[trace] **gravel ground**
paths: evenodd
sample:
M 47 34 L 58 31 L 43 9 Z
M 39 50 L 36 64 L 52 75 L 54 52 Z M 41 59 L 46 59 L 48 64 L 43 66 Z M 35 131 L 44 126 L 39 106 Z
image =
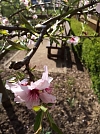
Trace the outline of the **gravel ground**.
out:
M 96 96 L 91 88 L 91 82 L 88 74 L 86 70 L 84 72 L 82 71 L 78 71 L 74 65 L 72 69 L 69 68 L 66 73 L 66 74 L 61 73 L 57 73 L 51 72 L 49 75 L 55 79 L 52 82 L 52 84 L 53 92 L 57 99 L 57 101 L 54 108 L 53 107 L 50 111 L 57 125 L 60 127 L 64 134 L 100 134 L 100 105 Z M 1 132 L 0 134 L 33 134 L 34 132 L 33 127 L 35 118 L 35 114 L 32 110 L 28 110 L 26 106 L 23 104 L 16 104 L 13 100 L 13 94 L 10 92 L 8 92 L 11 102 L 12 105 L 10 107 L 4 108 L 1 104 L 0 109 L 0 126 Z M 57 134 L 51 130 L 49 126 L 48 122 L 45 118 L 43 121 L 43 134 L 49 134 L 46 132 L 50 132 L 50 134 Z M 8 74 L 12 75 L 16 73 L 10 70 L 6 70 L 1 73 L 1 75 L 3 80 L 9 79 L 8 78 Z M 34 73 L 37 78 L 41 78 L 41 73 L 43 72 L 35 71 Z
M 50 108 L 50 112 L 54 119 L 57 125 L 60 127 L 64 134 L 100 134 L 100 104 L 99 104 L 97 96 L 96 96 L 91 88 L 91 81 L 88 73 L 86 69 L 81 65 L 79 60 L 75 59 L 76 58 L 74 54 L 72 52 L 70 56 L 68 52 L 67 51 L 66 66 L 66 73 L 54 72 L 50 72 L 49 75 L 54 78 L 51 84 L 51 85 L 53 89 L 53 92 L 57 99 L 55 106 L 51 109 Z M 13 94 L 9 91 L 7 89 L 7 92 L 11 101 L 11 105 L 8 107 L 4 107 L 0 104 L 0 134 L 33 134 L 34 132 L 33 128 L 36 114 L 32 110 L 28 110 L 26 106 L 24 104 L 20 104 L 13 102 L 14 98 Z M 15 75 L 17 71 L 6 69 L 3 66 L 0 66 L 1 74 L 0 74 L 2 78 L 4 81 Z M 44 118 L 43 123 L 43 130 L 42 134 L 56 134 L 50 127 L 46 118 Z M 36 77 L 36 79 L 41 78 L 42 72 L 36 70 L 35 69 L 34 74 Z M 0 63 L 2 65 L 8 58 L 12 56 L 12 52 L 9 56 L 9 53 Z

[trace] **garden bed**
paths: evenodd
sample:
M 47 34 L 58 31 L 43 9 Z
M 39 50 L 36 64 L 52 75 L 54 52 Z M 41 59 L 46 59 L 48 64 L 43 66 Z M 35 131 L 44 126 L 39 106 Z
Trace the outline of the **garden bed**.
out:
M 100 132 L 100 105 L 97 98 L 93 92 L 91 88 L 91 82 L 88 74 L 86 70 L 84 72 L 82 71 L 78 71 L 74 65 L 72 69 L 69 68 L 66 74 L 60 73 L 50 73 L 49 75 L 55 79 L 52 82 L 52 87 L 57 100 L 55 107 L 50 110 L 53 117 L 58 126 L 61 128 L 64 133 L 65 134 L 99 134 Z M 12 106 L 7 108 L 4 108 L 1 104 L 0 107 L 0 127 L 1 131 L 0 133 L 5 134 L 32 134 L 34 133 L 33 126 L 34 126 L 35 114 L 32 110 L 28 110 L 26 106 L 23 104 L 16 104 L 13 100 L 13 96 L 11 92 L 8 92 L 9 96 L 10 97 Z M 46 119 L 44 119 L 43 124 L 43 131 L 45 131 L 41 134 L 57 134 L 51 130 Z M 11 70 L 5 70 L 5 71 L 1 73 L 3 80 L 9 79 L 9 75 L 12 76 L 16 73 L 15 72 Z M 36 77 L 37 78 L 41 78 L 41 76 L 42 72 L 36 71 L 34 73 Z

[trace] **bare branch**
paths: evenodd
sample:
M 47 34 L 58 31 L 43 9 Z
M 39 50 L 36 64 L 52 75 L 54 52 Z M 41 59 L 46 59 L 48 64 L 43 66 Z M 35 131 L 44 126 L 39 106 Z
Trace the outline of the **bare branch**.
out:
M 21 68 L 23 66 L 29 64 L 30 60 L 35 53 L 43 39 L 43 37 L 45 34 L 48 28 L 48 24 L 47 26 L 43 27 L 42 32 L 41 30 L 40 36 L 37 41 L 33 48 L 26 56 L 22 61 L 16 62 L 12 62 L 9 68 L 12 69 L 17 70 Z

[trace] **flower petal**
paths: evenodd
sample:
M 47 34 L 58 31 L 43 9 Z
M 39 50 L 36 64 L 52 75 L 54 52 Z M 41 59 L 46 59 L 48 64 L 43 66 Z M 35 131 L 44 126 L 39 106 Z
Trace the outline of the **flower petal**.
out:
M 47 66 L 44 66 L 44 73 L 42 75 L 42 79 L 48 81 L 49 83 L 54 79 L 52 77 L 48 77 L 48 70 Z
M 47 66 L 44 66 L 44 73 L 42 74 L 42 78 L 43 80 L 47 80 L 48 82 L 48 70 Z
M 25 102 L 26 105 L 28 109 L 31 109 L 35 106 L 39 106 L 40 105 L 40 101 L 39 98 L 37 99 L 33 99 Z
M 71 38 L 67 40 L 67 43 L 70 44 L 77 45 L 80 39 L 79 37 L 75 36 L 76 37 L 72 36 Z
M 21 102 L 27 101 L 29 96 L 28 97 L 28 93 L 29 91 L 26 92 L 24 91 L 17 92 L 17 90 L 14 94 L 16 99 L 14 100 L 20 103 Z
M 28 84 L 29 80 L 29 79 L 24 79 L 21 81 L 18 82 L 22 85 L 26 85 L 25 86 Z
M 39 80 L 33 83 L 32 81 L 31 84 L 31 88 L 34 89 L 42 90 L 49 87 L 50 85 L 51 84 L 47 81 L 42 79 L 39 79 Z
M 22 99 L 21 100 L 20 96 L 17 95 L 17 94 L 13 94 L 15 95 L 14 101 L 17 103 L 21 103 L 26 101 Z
M 100 12 L 100 3 L 97 3 L 96 10 L 99 14 Z
M 42 94 L 41 92 L 39 96 L 41 100 L 45 103 L 55 103 L 56 97 L 52 95 L 47 93 L 48 92 L 42 92 Z

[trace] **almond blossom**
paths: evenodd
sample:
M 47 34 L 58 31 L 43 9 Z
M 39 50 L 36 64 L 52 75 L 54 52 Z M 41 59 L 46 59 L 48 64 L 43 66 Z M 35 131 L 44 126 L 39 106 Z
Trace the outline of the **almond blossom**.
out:
M 20 0 L 20 3 L 25 5 L 27 7 L 29 3 L 29 1 L 27 0 Z
M 100 3 L 97 3 L 96 10 L 99 14 L 100 12 Z
M 6 26 L 10 24 L 8 18 L 6 17 L 2 17 L 1 24 L 5 26 Z
M 50 83 L 53 79 L 53 78 L 48 76 L 48 70 L 47 66 L 44 66 L 44 71 L 42 75 L 42 78 L 34 82 L 27 79 L 21 80 L 23 81 L 12 82 L 12 80 L 7 80 L 6 83 L 5 87 L 9 90 L 11 90 L 14 94 L 15 98 L 14 101 L 16 101 L 18 103 L 22 103 L 24 102 L 28 108 L 28 109 L 32 109 L 34 106 L 38 106 L 42 104 L 43 103 L 47 104 L 50 103 L 55 103 L 56 99 L 56 97 L 52 95 L 52 89 L 50 87 Z
M 32 17 L 33 19 L 37 19 L 38 17 L 35 13 Z
M 72 36 L 71 38 L 67 40 L 67 43 L 70 44 L 77 45 L 79 41 L 80 38 L 76 36 Z

